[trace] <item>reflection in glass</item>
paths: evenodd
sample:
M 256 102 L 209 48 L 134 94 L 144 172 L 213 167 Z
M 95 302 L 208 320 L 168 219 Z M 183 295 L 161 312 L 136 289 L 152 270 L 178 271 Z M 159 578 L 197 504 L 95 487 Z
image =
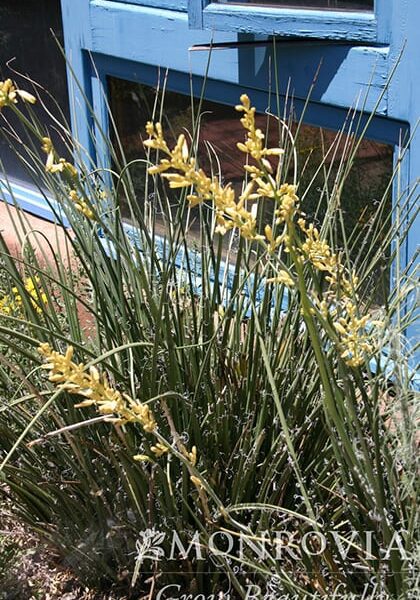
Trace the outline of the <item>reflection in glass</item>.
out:
M 9 78 L 16 80 L 19 85 L 30 92 L 30 85 L 16 75 L 16 71 L 23 74 L 29 74 L 32 79 L 43 86 L 53 98 L 54 97 L 68 120 L 68 92 L 66 78 L 66 66 L 60 50 L 50 31 L 53 31 L 60 44 L 64 45 L 60 4 L 59 0 L 0 0 L 0 81 Z M 32 180 L 27 170 L 17 158 L 14 152 L 10 147 L 7 139 L 0 137 L 0 156 L 3 166 L 9 177 L 18 179 L 23 182 L 27 181 L 32 184 Z M 9 110 L 7 116 L 11 128 L 25 139 L 25 133 L 18 121 Z M 46 125 L 51 125 L 40 105 L 36 104 L 32 107 Z M 44 93 L 43 99 L 47 107 L 53 114 L 57 114 L 55 103 Z M 53 139 L 61 155 L 67 155 L 57 139 Z M 52 137 L 54 131 L 52 126 Z
M 357 247 L 357 254 L 361 251 L 366 255 L 373 251 L 369 227 L 378 202 L 385 194 L 393 170 L 393 147 L 368 140 L 361 141 L 354 163 L 339 197 L 335 194 L 334 183 L 336 175 L 348 150 L 349 140 L 344 136 L 337 142 L 337 132 L 305 125 L 299 128 L 296 143 L 298 168 L 299 194 L 302 198 L 302 209 L 311 221 L 321 221 L 328 205 L 328 199 L 334 196 L 337 207 L 341 208 L 345 228 L 348 234 L 355 230 L 360 234 L 360 243 Z M 147 158 L 143 144 L 146 122 L 153 119 L 154 108 L 157 115 L 162 111 L 161 119 L 169 146 L 174 143 L 179 134 L 191 131 L 193 113 L 197 122 L 197 114 L 193 112 L 190 97 L 167 91 L 164 100 L 160 97 L 156 107 L 156 90 L 147 86 L 110 77 L 109 82 L 111 106 L 118 132 L 127 161 Z M 224 182 L 231 182 L 237 193 L 242 193 L 244 155 L 236 147 L 236 142 L 244 140 L 244 131 L 239 120 L 240 114 L 232 107 L 203 100 L 201 108 L 198 160 L 201 167 L 208 173 L 220 174 Z M 146 162 L 138 162 L 130 168 L 139 205 L 145 212 L 153 210 L 158 226 L 164 234 L 163 220 L 159 215 L 160 207 L 149 197 L 145 203 Z M 286 147 L 291 142 L 276 118 L 257 114 L 257 124 L 266 134 L 269 147 Z M 175 211 L 179 205 L 179 190 L 171 190 L 166 186 L 162 191 Z M 197 207 L 188 226 L 191 238 L 199 234 Z M 263 209 L 264 223 L 271 219 L 273 208 L 272 202 L 266 200 Z M 293 182 L 293 169 L 284 165 L 284 181 Z M 391 213 L 391 197 L 388 193 L 384 214 L 384 218 Z M 121 206 L 126 218 L 131 217 L 121 197 Z M 296 134 L 297 124 L 290 123 L 291 131 Z M 336 233 L 338 244 L 342 238 L 339 229 Z
M 224 4 L 237 4 L 241 5 L 246 4 L 258 6 L 268 6 L 304 8 L 323 8 L 331 10 L 373 10 L 374 4 L 374 0 L 262 0 L 258 1 L 250 0 L 215 0 L 219 3 Z

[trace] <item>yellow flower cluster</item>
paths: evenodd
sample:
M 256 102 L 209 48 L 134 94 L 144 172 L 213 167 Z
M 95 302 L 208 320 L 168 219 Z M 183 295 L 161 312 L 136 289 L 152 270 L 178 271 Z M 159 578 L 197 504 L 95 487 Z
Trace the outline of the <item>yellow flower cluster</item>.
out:
M 379 326 L 383 324 L 372 320 L 372 315 L 358 316 L 356 303 L 357 295 L 355 290 L 359 281 L 354 273 L 349 274 L 342 264 L 338 255 L 332 251 L 327 241 L 321 238 L 318 230 L 311 223 L 307 226 L 304 219 L 299 219 L 298 224 L 306 237 L 301 249 L 303 256 L 318 270 L 326 273 L 326 280 L 330 287 L 324 294 L 323 300 L 319 304 L 320 311 L 325 318 L 331 317 L 333 321 L 333 326 L 339 337 L 339 343 L 341 350 L 341 356 L 350 367 L 359 367 L 364 363 L 366 354 L 371 354 L 374 348 L 372 337 L 367 331 L 368 322 Z
M 292 221 L 299 207 L 299 199 L 296 193 L 296 188 L 294 185 L 286 184 L 282 184 L 279 189 L 277 194 L 278 196 L 278 207 L 275 212 L 277 218 L 276 223 L 280 224 L 284 222 L 288 223 Z
M 163 137 L 161 124 L 148 122 L 145 128 L 151 139 L 145 141 L 145 146 L 163 152 L 167 158 L 162 158 L 159 164 L 148 169 L 149 174 L 160 174 L 169 181 L 169 186 L 174 189 L 178 188 L 193 187 L 195 193 L 187 195 L 191 207 L 206 201 L 212 201 L 216 210 L 217 232 L 222 234 L 235 227 L 239 230 L 242 236 L 248 239 L 254 240 L 263 237 L 257 235 L 255 218 L 251 212 L 245 209 L 243 200 L 235 201 L 235 193 L 230 184 L 223 187 L 217 177 L 208 177 L 201 168 L 198 168 L 194 157 L 190 156 L 188 145 L 184 135 L 180 135 L 173 149 L 169 149 Z M 170 169 L 178 172 L 167 173 Z
M 170 451 L 169 450 L 169 448 L 163 444 L 159 442 L 155 445 L 151 446 L 151 450 L 155 455 L 158 458 Z
M 54 351 L 48 343 L 41 343 L 38 349 L 39 353 L 44 357 L 45 361 L 43 368 L 49 371 L 49 381 L 60 387 L 68 393 L 84 397 L 83 401 L 74 406 L 78 408 L 96 406 L 99 413 L 105 416 L 105 420 L 116 424 L 139 423 L 147 433 L 155 433 L 158 427 L 152 412 L 147 404 L 137 402 L 130 397 L 111 386 L 106 375 L 101 373 L 92 365 L 88 371 L 84 363 L 76 363 L 73 361 L 74 349 L 70 345 L 64 354 Z M 179 440 L 178 444 L 181 452 L 191 465 L 195 466 L 197 462 L 197 450 L 195 445 L 189 452 Z M 171 446 L 158 442 L 149 448 L 157 459 L 171 451 Z M 151 457 L 145 454 L 138 454 L 133 457 L 135 461 L 152 461 Z
M 47 158 L 45 166 L 45 171 L 52 173 L 62 173 L 67 175 L 71 179 L 73 184 L 78 175 L 78 172 L 76 168 L 64 158 L 58 158 L 51 139 L 47 137 L 42 137 L 42 150 L 47 154 Z M 89 219 L 94 219 L 95 217 L 94 213 L 87 203 L 77 191 L 78 190 L 72 188 L 69 192 L 69 200 L 74 204 L 76 209 L 86 217 Z
M 245 94 L 240 97 L 241 104 L 236 106 L 236 110 L 245 114 L 240 120 L 247 133 L 246 143 L 237 143 L 238 149 L 249 155 L 256 161 L 258 165 L 244 165 L 244 169 L 249 174 L 250 180 L 242 196 L 243 199 L 257 199 L 263 197 L 272 199 L 276 201 L 277 208 L 275 213 L 277 217 L 276 223 L 280 224 L 292 219 L 298 208 L 298 199 L 295 186 L 288 184 L 280 184 L 280 157 L 284 154 L 284 150 L 280 148 L 265 148 L 265 135 L 256 126 L 255 119 L 256 107 L 251 107 L 249 98 Z M 273 167 L 267 157 L 276 156 L 279 160 L 275 175 L 273 171 Z
M 236 106 L 237 110 L 244 113 L 241 122 L 247 132 L 245 143 L 238 143 L 238 148 L 256 161 L 257 165 L 243 165 L 250 179 L 240 197 L 236 201 L 234 189 L 229 184 L 223 187 L 217 177 L 208 177 L 202 169 L 197 166 L 195 158 L 191 156 L 185 136 L 181 133 L 172 151 L 165 140 L 161 124 L 148 122 L 146 128 L 149 138 L 145 143 L 147 147 L 162 152 L 165 156 L 158 164 L 149 168 L 149 174 L 160 174 L 168 181 L 171 188 L 191 187 L 194 191 L 186 197 L 192 206 L 207 201 L 212 202 L 216 213 L 217 232 L 223 234 L 236 227 L 241 236 L 249 240 L 264 242 L 269 252 L 273 252 L 286 238 L 282 236 L 274 236 L 271 227 L 265 229 L 265 236 L 257 232 L 254 212 L 246 209 L 246 201 L 258 199 L 263 197 L 273 199 L 276 203 L 276 224 L 290 221 L 298 209 L 298 199 L 295 186 L 280 183 L 280 158 L 284 151 L 280 148 L 265 148 L 265 135 L 255 124 L 255 108 L 251 106 L 248 96 L 242 95 L 240 105 Z M 273 168 L 267 157 L 279 158 L 279 164 L 275 175 L 273 175 Z
M 182 444 L 180 449 L 182 453 L 192 466 L 195 466 L 197 462 L 197 449 L 194 445 L 190 453 Z M 155 455 L 156 458 L 159 458 L 164 455 L 170 451 L 170 447 L 158 442 L 157 444 L 150 447 L 151 452 Z M 138 454 L 133 457 L 135 461 L 144 462 L 151 461 L 151 459 L 148 455 L 144 454 Z
M 266 245 L 267 251 L 271 254 L 283 243 L 285 239 L 285 235 L 275 236 L 273 230 L 271 226 L 267 224 L 264 230 L 266 241 Z
M 82 407 L 95 405 L 101 414 L 108 416 L 107 420 L 117 424 L 132 423 L 136 422 L 140 423 L 145 431 L 151 433 L 158 427 L 149 406 L 136 401 L 111 386 L 105 374 L 101 375 L 95 367 L 91 366 L 88 371 L 83 363 L 76 364 L 73 360 L 74 351 L 72 346 L 68 347 L 65 354 L 54 351 L 48 343 L 39 345 L 39 351 L 46 361 L 44 368 L 50 371 L 49 379 L 52 383 L 59 385 L 69 393 L 78 395 L 87 398 L 75 406 Z
M 336 275 L 339 264 L 337 256 L 332 252 L 328 243 L 320 238 L 319 232 L 312 223 L 306 226 L 306 221 L 303 219 L 299 219 L 298 224 L 306 236 L 304 243 L 302 245 L 302 252 L 317 270 L 328 272 L 331 280 L 333 276 L 336 281 Z
M 259 128 L 256 128 L 255 121 L 255 115 L 256 111 L 255 107 L 251 107 L 250 98 L 244 93 L 240 98 L 241 104 L 235 107 L 238 112 L 243 112 L 244 116 L 240 119 L 243 126 L 247 131 L 247 138 L 245 143 L 238 143 L 237 145 L 238 149 L 245 153 L 250 154 L 257 162 L 268 156 L 279 156 L 285 152 L 279 148 L 265 148 L 265 136 Z M 269 172 L 271 172 L 271 166 L 268 161 L 263 163 Z
M 230 229 L 237 228 L 243 237 L 261 242 L 269 254 L 273 254 L 283 244 L 285 252 L 293 252 L 295 265 L 302 265 L 304 261 L 311 263 L 315 269 L 324 273 L 329 287 L 320 299 L 315 300 L 324 318 L 331 318 L 338 336 L 342 356 L 350 366 L 360 366 L 364 361 L 365 354 L 374 351 L 371 336 L 366 333 L 366 323 L 371 320 L 369 316 L 358 318 L 355 291 L 358 282 L 354 273 L 350 273 L 342 264 L 339 256 L 334 252 L 312 224 L 307 225 L 303 218 L 298 219 L 298 224 L 305 237 L 303 244 L 296 243 L 296 235 L 293 223 L 296 216 L 300 214 L 299 203 L 295 185 L 280 182 L 283 148 L 267 148 L 264 134 L 256 125 L 256 110 L 251 104 L 247 95 L 242 95 L 236 110 L 242 113 L 241 123 L 246 131 L 246 140 L 237 144 L 238 149 L 254 160 L 255 164 L 245 164 L 244 169 L 249 179 L 238 201 L 230 185 L 222 186 L 217 178 L 210 178 L 197 165 L 190 152 L 184 135 L 180 135 L 174 148 L 170 150 L 164 138 L 161 124 L 148 123 L 146 128 L 149 138 L 144 145 L 162 152 L 165 156 L 159 164 L 148 169 L 150 174 L 160 174 L 168 180 L 171 188 L 192 187 L 194 192 L 187 197 L 192 206 L 205 201 L 211 201 L 216 211 L 217 231 L 223 234 Z M 269 198 L 275 202 L 275 227 L 285 225 L 280 235 L 267 223 L 262 236 L 257 230 L 254 214 L 246 209 L 246 201 Z M 284 285 L 292 288 L 295 284 L 294 274 L 282 268 L 268 282 Z M 274 157 L 279 161 L 275 169 L 269 159 Z
M 39 287 L 40 281 L 38 277 L 33 278 L 31 277 L 24 280 L 24 288 L 30 297 L 32 305 L 36 311 L 41 314 L 43 312 L 42 305 L 46 305 L 48 301 L 47 295 Z M 0 301 L 0 313 L 8 315 L 21 311 L 24 305 L 22 297 L 17 287 L 12 287 L 12 293 L 3 297 Z
M 267 283 L 273 283 L 283 285 L 285 285 L 290 288 L 294 286 L 295 284 L 294 280 L 293 279 L 289 273 L 285 270 L 279 270 L 276 275 L 275 277 L 267 279 Z
M 69 198 L 75 205 L 76 209 L 89 219 L 94 219 L 94 213 L 83 198 L 78 194 L 76 190 L 72 189 L 69 193 Z
M 170 447 L 159 442 L 149 448 L 154 455 L 157 459 L 169 452 Z M 138 454 L 133 456 L 133 460 L 140 462 L 153 462 L 152 458 L 146 454 Z
M 45 171 L 52 173 L 65 173 L 73 178 L 77 177 L 78 173 L 76 168 L 70 163 L 63 158 L 57 158 L 51 139 L 47 137 L 42 137 L 42 150 L 47 154 L 47 158 L 45 166 Z
M 370 319 L 368 314 L 359 318 L 357 315 L 357 306 L 351 301 L 346 299 L 343 314 L 332 324 L 340 337 L 340 343 L 342 350 L 341 356 L 349 366 L 356 367 L 363 365 L 365 359 L 364 354 L 370 354 L 373 350 L 372 342 L 366 328 Z
M 188 456 L 187 457 L 192 465 L 193 466 L 195 466 L 197 462 L 197 450 L 196 446 L 193 446 L 191 452 L 188 452 Z
M 13 104 L 17 104 L 19 98 L 28 103 L 33 104 L 36 102 L 36 98 L 31 94 L 23 90 L 17 89 L 10 78 L 5 80 L 0 82 L 0 109 L 6 106 L 9 106 Z

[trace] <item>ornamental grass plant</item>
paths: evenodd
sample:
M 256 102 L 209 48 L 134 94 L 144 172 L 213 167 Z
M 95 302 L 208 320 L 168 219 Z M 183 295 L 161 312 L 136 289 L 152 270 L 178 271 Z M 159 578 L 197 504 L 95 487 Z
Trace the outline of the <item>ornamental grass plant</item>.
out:
M 270 117 L 279 129 L 279 146 L 267 149 L 265 135 L 256 125 L 252 101 L 244 94 L 237 107 L 244 134 L 232 151 L 243 155 L 244 177 L 240 194 L 223 180 L 223 164 L 209 173 L 202 170 L 195 152 L 200 134 L 198 123 L 171 145 L 161 124 L 164 105 L 156 101 L 154 118 L 145 129 L 148 158 L 126 163 L 122 147 L 116 151 L 96 122 L 94 143 L 107 146 L 113 169 L 102 169 L 71 134 L 67 123 L 57 117 L 55 131 L 47 130 L 31 106 L 42 101 L 10 82 L 0 82 L 1 129 L 52 210 L 66 240 L 50 254 L 50 240 L 31 229 L 15 198 L 16 231 L 24 231 L 21 256 L 14 254 L 0 235 L 1 494 L 12 504 L 15 517 L 37 532 L 86 583 L 130 597 L 154 596 L 167 585 L 172 592 L 244 599 L 259 589 L 263 598 L 416 597 L 416 403 L 404 331 L 413 321 L 413 265 L 402 268 L 400 254 L 413 214 L 412 204 L 418 190 L 400 189 L 393 214 L 386 210 L 388 193 L 399 181 L 399 164 L 367 225 L 348 234 L 340 198 L 361 138 L 342 130 L 335 143 L 345 142 L 345 157 L 332 182 L 325 159 L 318 167 L 326 182 L 318 194 L 327 207 L 317 222 L 307 217 L 294 150 L 296 143 L 284 118 Z M 130 178 L 130 169 L 143 167 L 147 220 Z M 381 307 L 373 300 L 393 264 L 393 288 Z M 26 138 L 18 137 L 8 122 L 9 112 L 23 124 Z M 75 161 L 58 156 L 53 139 L 58 137 Z M 357 253 L 362 236 L 371 238 L 371 252 Z M 121 201 L 130 215 L 130 226 L 121 217 Z M 190 236 L 191 219 L 198 220 L 198 235 Z M 352 128 L 357 124 L 356 112 L 350 118 Z

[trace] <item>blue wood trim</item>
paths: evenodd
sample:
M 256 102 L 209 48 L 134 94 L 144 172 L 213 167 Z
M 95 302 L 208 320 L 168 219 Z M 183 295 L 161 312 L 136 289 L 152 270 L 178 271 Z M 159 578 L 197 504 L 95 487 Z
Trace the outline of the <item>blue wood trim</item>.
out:
M 209 56 L 208 52 L 190 52 L 189 48 L 195 44 L 209 44 L 213 37 L 214 42 L 237 41 L 238 34 L 230 32 L 211 32 L 203 30 L 189 30 L 187 13 L 176 12 L 101 0 L 95 0 L 91 5 L 86 36 L 88 49 L 93 52 L 130 60 L 134 62 L 151 64 L 201 75 L 205 72 Z M 283 38 L 277 44 L 277 61 L 282 92 L 291 81 L 293 95 L 302 98 L 307 96 L 312 79 L 319 70 L 317 82 L 312 94 L 314 100 L 344 107 L 353 106 L 357 98 L 362 98 L 368 93 L 365 109 L 373 111 L 378 96 L 383 93 L 389 70 L 388 48 L 364 47 L 353 47 L 349 44 L 327 44 L 308 39 L 302 46 L 297 39 Z M 210 60 L 209 78 L 237 83 L 244 87 L 267 89 L 274 80 L 273 63 L 273 49 L 270 45 L 265 48 L 244 48 L 213 51 Z M 387 91 L 375 112 L 387 115 Z M 72 36 L 79 35 L 77 29 Z M 75 0 L 61 0 L 71 3 Z
M 108 155 L 109 133 L 109 124 L 107 98 L 108 93 L 106 77 L 96 69 L 95 64 L 92 68 L 91 79 L 91 84 L 92 104 L 95 116 L 95 120 L 93 128 L 94 134 L 94 139 L 95 153 L 98 168 L 104 169 L 109 168 L 110 162 Z
M 150 86 L 156 86 L 159 80 L 159 67 L 149 64 L 139 63 L 115 57 L 111 57 L 98 53 L 91 55 L 96 69 L 102 82 L 108 76 L 110 76 L 135 82 L 140 82 Z M 162 69 L 161 78 L 165 75 Z
M 153 87 L 157 86 L 160 77 L 162 82 L 165 75 L 164 71 L 153 65 L 143 64 L 111 57 L 96 53 L 92 58 L 102 81 L 108 75 L 142 83 Z M 262 112 L 266 110 L 269 103 L 269 96 L 267 91 L 244 86 L 238 83 L 224 82 L 210 78 L 206 81 L 205 92 L 206 99 L 233 106 L 237 104 L 239 96 L 243 93 L 248 93 L 257 109 Z M 375 115 L 369 125 L 366 136 L 373 140 L 386 144 L 397 145 L 401 139 L 406 139 L 409 131 L 409 126 L 406 122 Z M 347 110 L 337 107 L 318 102 L 309 102 L 306 110 L 304 120 L 306 124 L 338 130 L 342 128 L 347 116 Z M 170 71 L 167 89 L 190 96 L 191 86 L 195 96 L 199 96 L 202 92 L 203 78 L 184 72 Z M 294 98 L 293 106 L 296 117 L 300 118 L 304 109 L 305 101 L 299 98 Z M 364 128 L 369 118 L 369 114 L 356 113 L 355 123 L 360 117 L 359 128 Z M 281 97 L 283 104 L 285 98 Z
M 375 0 L 375 11 L 377 22 L 377 39 L 378 43 L 389 44 L 391 40 L 392 17 L 393 7 L 393 0 Z
M 135 4 L 143 6 L 148 6 L 152 7 L 184 12 L 188 12 L 188 0 L 113 0 L 113 2 L 119 2 L 125 4 Z
M 94 156 L 94 147 L 92 136 L 93 119 L 89 107 L 92 103 L 92 97 L 90 75 L 91 71 L 90 58 L 85 48 L 89 48 L 91 44 L 89 22 L 90 24 L 90 4 L 82 0 L 72 2 L 68 0 L 61 0 L 62 14 L 64 29 L 64 37 L 67 65 L 67 77 L 69 96 L 69 104 L 72 132 L 80 144 L 81 152 L 89 156 Z
M 418 270 L 419 266 L 417 253 L 418 249 L 420 222 L 419 216 L 413 221 L 415 212 L 419 206 L 420 196 L 420 178 L 418 178 L 418 163 L 413 165 L 413 160 L 418 152 L 419 147 L 416 143 L 412 151 L 407 151 L 405 146 L 402 142 L 400 147 L 396 146 L 394 152 L 394 168 L 398 167 L 397 175 L 393 183 L 393 222 L 397 225 L 402 238 L 398 235 L 392 241 L 392 250 L 397 254 L 392 266 L 390 288 L 395 290 L 398 281 L 400 288 L 397 292 L 402 298 L 399 315 L 402 322 L 409 316 L 412 321 L 405 331 L 405 340 L 398 340 L 392 350 L 393 357 L 400 350 L 407 356 L 410 369 L 409 375 L 413 382 L 413 388 L 420 392 L 420 373 L 418 369 L 420 362 L 420 349 L 415 345 L 419 343 L 420 323 L 420 308 L 418 294 Z M 413 173 L 416 174 L 417 179 L 413 179 Z
M 203 11 L 208 4 L 208 0 L 188 0 L 188 17 L 189 27 L 193 29 L 203 29 Z
M 404 169 L 408 174 L 409 193 L 411 193 L 411 201 L 412 211 L 409 217 L 413 218 L 415 208 L 420 205 L 420 108 L 419 104 L 420 92 L 420 72 L 419 68 L 420 46 L 419 26 L 420 22 L 420 2 L 416 0 L 392 0 L 388 8 L 389 12 L 387 16 L 390 36 L 390 66 L 400 59 L 399 65 L 388 92 L 388 115 L 400 115 L 410 123 L 412 138 L 409 151 L 406 156 Z M 414 258 L 416 262 L 411 267 L 409 274 L 412 279 L 413 291 L 409 297 L 409 302 L 418 301 L 418 292 L 415 288 L 418 283 L 418 274 L 419 262 L 417 253 L 420 237 L 420 214 L 411 224 L 405 247 L 401 255 L 401 267 L 406 267 Z M 408 342 L 419 342 L 420 319 L 416 324 L 412 324 L 407 331 Z M 420 359 L 420 348 L 415 358 Z M 420 306 L 416 312 L 420 317 Z
M 252 33 L 292 37 L 371 42 L 377 42 L 377 21 L 374 13 L 351 11 L 329 11 L 257 6 L 217 4 L 208 0 L 190 0 L 190 27 L 200 28 L 223 31 L 234 31 L 242 33 Z M 203 14 L 200 20 L 200 10 Z
M 60 206 L 51 196 L 42 193 L 36 189 L 16 180 L 0 177 L 0 200 L 25 211 L 38 217 L 43 218 L 51 222 L 57 222 L 56 214 L 60 214 Z M 61 222 L 66 226 L 69 224 L 63 215 Z

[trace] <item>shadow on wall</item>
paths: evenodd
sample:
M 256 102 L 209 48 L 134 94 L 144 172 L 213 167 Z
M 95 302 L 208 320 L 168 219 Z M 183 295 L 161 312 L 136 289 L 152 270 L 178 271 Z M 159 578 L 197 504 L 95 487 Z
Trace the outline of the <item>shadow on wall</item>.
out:
M 345 60 L 353 46 L 319 41 L 288 40 L 276 40 L 275 45 L 280 91 L 283 95 L 286 91 L 290 78 L 293 73 L 293 91 L 296 96 L 303 99 L 307 97 L 311 85 L 316 75 L 316 85 L 312 94 L 312 99 L 319 102 Z M 239 70 L 239 83 L 245 87 L 250 87 L 266 89 L 269 84 L 275 90 L 275 80 L 273 52 L 273 42 L 262 44 L 254 46 L 250 45 L 239 48 L 238 54 Z M 240 42 L 260 42 L 257 36 L 242 34 L 238 36 Z M 296 70 L 297 61 L 302 66 L 300 70 Z M 332 52 L 331 44 L 335 46 Z

